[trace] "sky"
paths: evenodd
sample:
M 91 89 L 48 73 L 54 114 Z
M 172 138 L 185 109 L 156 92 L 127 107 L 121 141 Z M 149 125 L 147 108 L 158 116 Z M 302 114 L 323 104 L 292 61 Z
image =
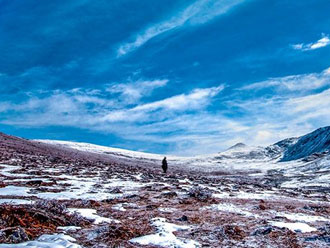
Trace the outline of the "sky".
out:
M 187 156 L 220 152 L 239 142 L 251 145 L 268 145 L 285 138 L 303 135 L 317 128 L 330 125 L 330 0 L 158 0 L 43 0 L 0 0 L 0 132 L 32 139 L 52 139 L 85 142 L 146 152 Z

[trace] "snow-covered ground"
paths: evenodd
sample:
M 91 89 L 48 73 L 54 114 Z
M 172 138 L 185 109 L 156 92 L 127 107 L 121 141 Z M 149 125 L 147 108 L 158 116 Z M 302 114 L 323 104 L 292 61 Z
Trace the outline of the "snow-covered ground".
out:
M 10 185 L 0 188 L 0 196 L 35 196 L 42 199 L 55 200 L 85 199 L 100 200 L 114 198 L 136 193 L 138 188 L 144 186 L 143 183 L 120 179 L 118 179 L 115 174 L 111 180 L 104 180 L 99 176 L 84 177 L 71 175 L 69 176 L 64 174 L 59 176 L 52 176 L 53 180 L 58 180 L 55 186 L 56 189 L 63 188 L 63 191 L 56 192 L 52 192 L 50 186 L 48 192 L 35 192 L 30 187 L 24 186 L 14 186 Z M 49 178 L 43 180 L 43 177 L 39 177 L 32 174 L 20 173 L 13 173 L 11 172 L 22 168 L 19 166 L 15 166 L 0 164 L 0 174 L 1 174 L 7 177 L 30 178 L 25 181 L 41 180 L 45 182 L 49 182 Z M 115 188 L 119 188 L 123 190 L 123 193 L 111 193 L 111 189 Z M 99 189 L 95 190 L 95 185 L 100 185 Z M 5 200 L 0 199 L 0 203 Z M 69 182 L 70 186 L 67 185 Z
M 68 209 L 70 213 L 74 213 L 78 214 L 87 219 L 92 220 L 94 224 L 99 224 L 105 222 L 107 223 L 116 222 L 118 223 L 118 221 L 113 219 L 102 217 L 96 214 L 97 211 L 95 209 L 77 208 L 70 208 Z
M 0 205 L 5 217 L 0 224 L 0 229 L 9 226 L 9 230 L 0 232 L 0 237 L 11 237 L 2 242 L 13 243 L 12 237 L 21 237 L 20 244 L 0 244 L 0 247 L 38 247 L 45 248 L 108 247 L 114 246 L 122 247 L 152 245 L 163 247 L 218 247 L 219 242 L 225 247 L 261 247 L 265 244 L 269 247 L 275 247 L 279 244 L 285 244 L 294 247 L 326 247 L 329 243 L 324 237 L 328 231 L 330 205 L 329 201 L 330 157 L 327 153 L 314 155 L 306 158 L 281 162 L 288 148 L 299 145 L 299 138 L 280 142 L 268 147 L 250 147 L 243 144 L 239 144 L 223 152 L 215 154 L 192 157 L 167 156 L 170 170 L 166 175 L 161 172 L 160 165 L 164 155 L 143 153 L 82 143 L 43 140 L 33 144 L 44 146 L 48 149 L 58 149 L 43 143 L 59 146 L 59 151 L 71 151 L 61 158 L 57 158 L 58 154 L 48 155 L 3 152 L 6 158 L 0 162 Z M 21 235 L 25 229 L 30 233 L 29 222 L 22 222 L 25 217 L 32 219 L 36 216 L 34 210 L 42 218 L 55 218 L 55 223 L 33 236 L 35 241 L 29 241 Z M 18 223 L 7 218 L 8 212 L 15 211 L 23 216 L 16 215 L 23 228 L 16 230 Z M 32 234 L 42 224 L 32 223 Z M 79 152 L 71 149 L 82 151 L 84 155 L 79 160 Z M 317 242 L 311 243 L 307 238 L 314 240 L 316 236 Z M 318 149 L 318 145 L 314 143 L 313 150 Z M 102 156 L 106 156 L 106 162 L 102 161 Z M 306 154 L 306 150 L 302 148 L 301 153 Z M 290 150 L 292 157 L 294 152 Z
M 308 232 L 312 232 L 317 231 L 317 229 L 305 223 L 295 222 L 296 223 L 281 222 L 275 221 L 270 223 L 273 225 L 282 228 L 287 228 L 294 232 L 304 232 L 302 233 Z
M 242 145 L 237 145 L 225 151 L 214 154 L 189 157 L 183 157 L 138 152 L 127 150 L 84 143 L 63 141 L 45 140 L 37 140 L 40 142 L 75 149 L 82 151 L 106 155 L 117 158 L 128 159 L 132 161 L 148 161 L 154 163 L 160 164 L 164 156 L 167 156 L 169 166 L 174 166 L 178 168 L 183 168 L 187 170 L 202 170 L 205 172 L 222 171 L 228 173 L 232 173 L 236 171 L 242 171 L 248 173 L 258 173 L 264 174 L 270 171 L 277 171 L 282 173 L 286 176 L 307 175 L 311 173 L 320 172 L 330 169 L 330 156 L 311 162 L 306 162 L 299 160 L 280 162 L 284 154 L 283 149 L 276 145 L 265 147 L 267 148 Z M 313 180 L 300 182 L 302 186 L 307 185 L 324 185 L 328 179 L 329 173 L 323 177 L 319 177 Z M 290 187 L 290 182 L 286 182 L 284 186 Z M 293 180 L 293 183 L 299 184 Z
M 75 149 L 82 151 L 95 153 L 102 154 L 111 154 L 112 156 L 125 157 L 139 159 L 147 159 L 158 160 L 163 159 L 163 155 L 148 153 L 132 151 L 123 149 L 103 146 L 86 143 L 80 142 L 61 141 L 55 140 L 36 140 L 36 141 L 54 145 L 58 145 L 64 147 Z M 171 156 L 171 158 L 176 158 L 173 156 Z
M 0 248 L 22 248 L 26 247 L 33 248 L 81 248 L 81 246 L 75 243 L 76 241 L 77 240 L 67 235 L 61 234 L 53 234 L 51 235 L 43 235 L 36 240 L 34 241 L 30 241 L 18 244 L 0 244 Z
M 156 227 L 157 233 L 144 236 L 136 238 L 130 240 L 130 242 L 139 244 L 144 245 L 156 245 L 161 247 L 176 248 L 196 248 L 202 246 L 198 242 L 191 240 L 180 239 L 173 234 L 173 232 L 184 230 L 188 230 L 191 228 L 188 226 L 182 226 L 170 223 L 167 222 L 165 218 L 155 218 L 150 221 L 152 221 L 152 225 Z

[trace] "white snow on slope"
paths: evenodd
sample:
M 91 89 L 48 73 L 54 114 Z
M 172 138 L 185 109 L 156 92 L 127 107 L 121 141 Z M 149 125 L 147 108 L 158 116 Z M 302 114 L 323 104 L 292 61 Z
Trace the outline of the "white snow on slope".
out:
M 81 230 L 81 227 L 75 226 L 60 226 L 56 228 L 58 229 L 57 230 L 64 232 L 64 233 L 69 232 L 74 232 L 78 230 Z
M 242 145 L 236 145 L 225 151 L 215 154 L 205 155 L 190 157 L 167 156 L 170 167 L 183 167 L 189 170 L 203 170 L 203 172 L 210 172 L 219 171 L 231 173 L 237 171 L 241 171 L 252 174 L 255 176 L 266 174 L 270 170 L 279 172 L 285 176 L 290 177 L 287 181 L 283 183 L 283 187 L 295 187 L 316 186 L 329 187 L 329 177 L 330 173 L 325 173 L 330 170 L 330 155 L 311 162 L 307 162 L 302 160 L 295 160 L 284 162 L 280 162 L 288 146 L 295 146 L 299 138 L 294 139 L 288 139 L 267 147 L 257 147 Z M 102 146 L 85 143 L 63 141 L 45 140 L 37 140 L 41 142 L 69 148 L 100 154 L 112 156 L 116 158 L 127 159 L 132 162 L 136 160 L 160 164 L 164 155 L 139 152 L 116 148 Z M 306 177 L 306 180 L 300 180 L 300 176 Z M 315 173 L 320 173 L 316 178 Z
M 68 200 L 73 199 L 85 199 L 98 200 L 111 199 L 129 195 L 136 193 L 137 189 L 144 186 L 145 184 L 137 182 L 116 178 L 111 178 L 105 181 L 101 181 L 99 176 L 84 178 L 76 176 L 63 175 L 57 176 L 53 176 L 53 178 L 64 179 L 66 180 L 58 180 L 56 187 L 69 183 L 72 186 L 65 186 L 62 192 L 31 192 L 32 188 L 21 186 L 16 186 L 10 185 L 0 188 L 0 196 L 36 196 L 42 199 Z M 21 177 L 26 174 L 16 173 L 18 174 L 10 173 L 14 170 L 17 170 L 21 168 L 20 166 L 14 166 L 2 164 L 1 165 L 0 173 L 5 174 L 9 177 Z M 109 193 L 108 191 L 114 188 L 120 188 L 124 193 Z M 95 191 L 94 185 L 98 183 L 101 184 L 103 188 L 99 188 Z M 39 179 L 37 176 L 32 179 L 25 179 L 28 181 Z
M 229 203 L 224 203 L 222 204 L 215 204 L 204 208 L 204 209 L 217 210 L 223 212 L 227 212 L 242 215 L 248 217 L 260 218 L 260 216 L 256 214 L 252 213 L 249 211 L 243 209 L 233 204 Z
M 80 199 L 97 200 L 112 199 L 136 193 L 135 191 L 129 191 L 122 193 L 117 194 L 104 192 L 102 189 L 100 192 L 90 192 L 93 182 L 90 186 L 87 182 L 82 181 L 76 185 L 79 187 L 69 186 L 67 191 L 57 192 L 49 192 L 33 193 L 29 193 L 31 188 L 20 186 L 7 186 L 0 189 L 0 196 L 31 196 L 29 197 L 35 196 L 39 198 L 44 199 L 53 200 L 51 199 L 60 200 Z
M 109 223 L 114 222 L 118 223 L 119 221 L 108 218 L 102 217 L 96 214 L 97 212 L 97 211 L 93 209 L 79 208 L 69 208 L 68 210 L 71 214 L 75 213 L 79 214 L 83 217 L 87 219 L 91 220 L 95 223 L 93 224 L 99 224 L 103 222 Z
M 303 223 L 298 223 L 300 222 L 293 223 L 279 222 L 273 221 L 269 223 L 274 226 L 276 226 L 282 228 L 287 228 L 292 231 L 297 232 L 304 232 L 302 233 L 308 232 L 312 232 L 317 231 L 317 229 L 308 225 L 309 224 Z
M 175 248 L 196 248 L 202 246 L 198 242 L 191 240 L 186 240 L 178 238 L 172 233 L 176 231 L 191 229 L 189 226 L 181 226 L 174 224 L 166 222 L 166 218 L 153 218 L 151 224 L 157 228 L 157 233 L 144 236 L 136 238 L 130 240 L 130 242 L 139 244 L 144 245 L 157 245 L 162 247 Z
M 20 169 L 21 167 L 9 165 L 1 165 L 3 168 L 3 166 L 5 167 L 0 170 L 0 174 L 1 174 L 7 177 L 18 177 L 22 178 L 27 177 L 31 177 L 31 175 L 19 173 L 10 173 L 13 171 Z
M 31 200 L 17 199 L 0 199 L 0 205 L 3 204 L 17 205 L 28 204 L 32 204 L 35 202 Z
M 100 154 L 110 154 L 116 156 L 123 157 L 140 158 L 144 158 L 156 160 L 160 160 L 164 157 L 163 155 L 148 153 L 132 151 L 118 148 L 109 147 L 91 144 L 88 143 L 78 142 L 61 141 L 55 140 L 35 140 L 39 142 L 55 145 L 58 145 L 64 147 L 75 149 L 82 151 L 90 152 Z M 173 157 L 175 156 L 170 156 Z
M 125 212 L 127 210 L 123 207 L 127 205 L 128 204 L 119 203 L 117 204 L 113 206 L 112 205 L 112 209 L 119 211 Z
M 236 169 L 239 170 L 263 170 L 272 169 L 277 160 L 272 160 L 264 154 L 264 151 L 262 147 L 254 147 L 250 146 L 234 148 L 221 153 L 189 157 L 183 157 L 168 155 L 153 154 L 149 153 L 139 152 L 116 148 L 108 147 L 85 143 L 53 140 L 37 140 L 35 141 L 59 146 L 93 153 L 109 155 L 120 158 L 139 159 L 153 161 L 158 161 L 159 164 L 165 155 L 166 156 L 170 165 L 179 165 L 191 168 L 203 168 L 204 171 L 217 169 L 228 170 Z M 269 162 L 266 167 L 265 162 Z
M 281 216 L 286 218 L 290 220 L 297 221 L 308 222 L 318 222 L 316 221 L 325 222 L 330 222 L 330 219 L 320 216 L 313 216 L 300 213 L 277 213 L 277 216 Z
M 82 248 L 80 245 L 73 243 L 77 241 L 73 238 L 67 235 L 62 234 L 58 234 L 46 235 L 47 234 L 40 236 L 37 240 L 33 241 L 23 242 L 25 243 L 13 244 L 0 244 L 0 248 L 21 248 L 25 247 L 34 248 Z
M 8 186 L 1 188 L 0 189 L 0 195 L 5 196 L 32 196 L 29 194 L 28 193 L 30 189 L 26 187 L 14 186 L 8 185 L 10 186 Z

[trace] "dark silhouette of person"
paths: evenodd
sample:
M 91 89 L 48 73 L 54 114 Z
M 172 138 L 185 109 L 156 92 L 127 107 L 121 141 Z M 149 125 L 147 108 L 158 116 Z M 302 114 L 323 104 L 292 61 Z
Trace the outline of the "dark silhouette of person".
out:
M 165 156 L 164 159 L 162 161 L 162 168 L 164 173 L 166 173 L 168 168 L 168 166 L 167 161 Z

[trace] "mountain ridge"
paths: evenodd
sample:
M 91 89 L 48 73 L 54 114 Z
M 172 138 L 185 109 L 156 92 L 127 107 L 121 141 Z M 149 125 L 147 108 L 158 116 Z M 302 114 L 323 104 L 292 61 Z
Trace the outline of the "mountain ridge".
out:
M 284 139 L 266 147 L 252 147 L 242 143 L 238 143 L 215 156 L 220 160 L 225 159 L 245 159 L 249 160 L 254 159 L 260 159 L 277 160 L 280 162 L 287 162 L 289 161 L 303 159 L 317 153 L 321 153 L 330 151 L 330 126 L 326 126 L 317 129 L 309 133 L 299 137 L 295 137 Z M 0 141 L 5 142 L 9 145 L 16 143 L 23 144 L 23 147 L 30 145 L 38 147 L 38 144 L 42 143 L 59 147 L 60 146 L 79 150 L 82 145 L 94 146 L 106 149 L 115 154 L 125 155 L 125 153 L 135 153 L 143 157 L 144 154 L 153 159 L 159 159 L 164 155 L 160 154 L 144 153 L 122 149 L 95 145 L 87 143 L 63 141 L 47 140 L 30 140 L 5 134 L 0 132 L 1 137 Z M 88 147 L 87 151 L 94 153 L 95 148 L 91 149 Z M 193 157 L 185 157 L 189 159 L 197 158 L 201 156 L 195 156 Z M 102 153 L 107 154 L 104 150 Z M 174 158 L 177 156 L 169 156 Z
M 312 132 L 307 134 L 300 137 L 293 143 L 287 147 L 281 160 L 282 161 L 288 161 L 295 160 L 307 157 L 315 153 L 320 153 L 325 152 L 330 150 L 330 126 L 326 126 L 318 129 Z

